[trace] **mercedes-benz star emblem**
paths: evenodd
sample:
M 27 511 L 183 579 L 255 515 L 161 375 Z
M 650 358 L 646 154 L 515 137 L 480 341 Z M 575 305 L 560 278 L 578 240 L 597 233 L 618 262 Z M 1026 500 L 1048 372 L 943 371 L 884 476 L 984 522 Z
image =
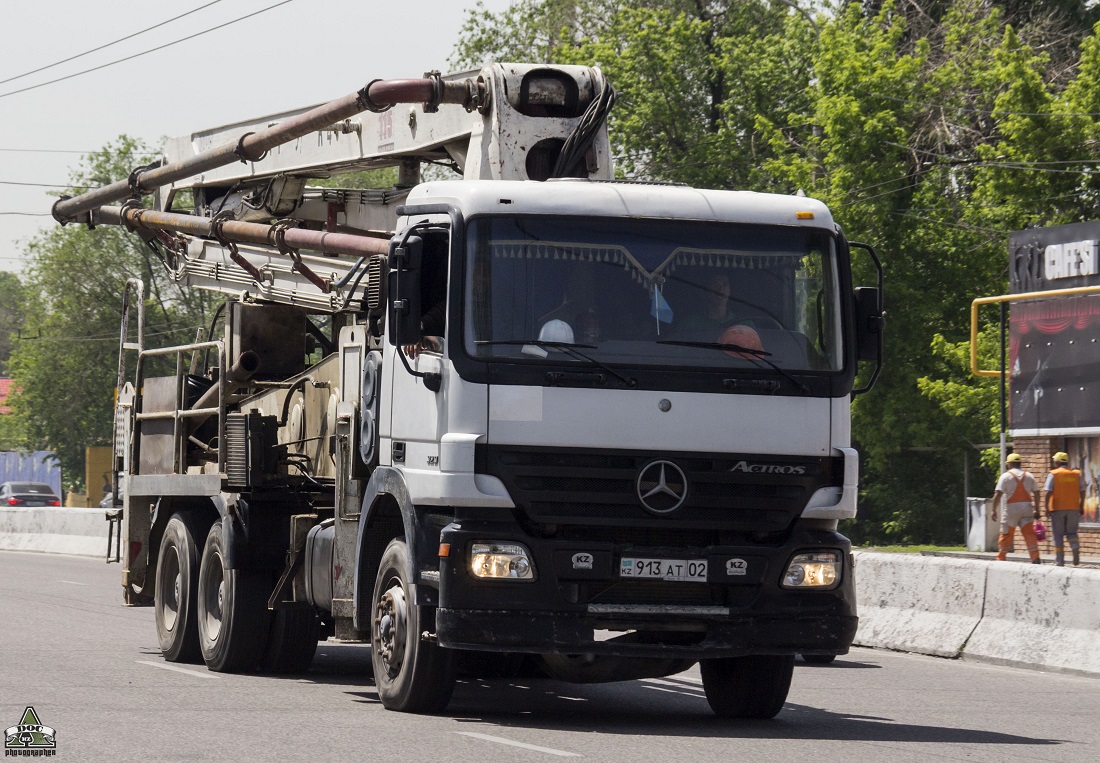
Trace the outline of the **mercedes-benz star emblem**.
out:
M 647 464 L 639 471 L 636 483 L 637 494 L 643 507 L 650 512 L 657 514 L 668 514 L 681 506 L 686 498 L 688 483 L 683 470 L 673 462 L 665 460 L 656 460 Z

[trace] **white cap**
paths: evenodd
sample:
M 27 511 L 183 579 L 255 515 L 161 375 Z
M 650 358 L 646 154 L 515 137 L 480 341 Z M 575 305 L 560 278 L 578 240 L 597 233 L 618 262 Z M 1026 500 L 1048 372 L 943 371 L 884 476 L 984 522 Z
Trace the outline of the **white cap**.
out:
M 575 343 L 573 330 L 567 322 L 559 319 L 555 319 L 547 322 L 541 329 L 538 338 L 542 341 L 547 341 L 569 343 Z

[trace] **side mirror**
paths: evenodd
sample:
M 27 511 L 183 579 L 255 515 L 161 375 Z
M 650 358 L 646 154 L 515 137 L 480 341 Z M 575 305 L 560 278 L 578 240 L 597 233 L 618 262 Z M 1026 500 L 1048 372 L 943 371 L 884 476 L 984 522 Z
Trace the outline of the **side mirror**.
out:
M 879 288 L 871 287 L 859 287 L 854 290 L 856 326 L 857 360 L 864 361 L 880 361 L 882 356 L 885 319 L 881 304 Z
M 420 340 L 420 326 L 422 314 L 420 277 L 423 248 L 423 239 L 418 236 L 409 236 L 403 240 L 392 240 L 388 261 L 388 290 L 389 300 L 387 324 L 389 329 L 389 341 L 391 345 L 411 344 Z

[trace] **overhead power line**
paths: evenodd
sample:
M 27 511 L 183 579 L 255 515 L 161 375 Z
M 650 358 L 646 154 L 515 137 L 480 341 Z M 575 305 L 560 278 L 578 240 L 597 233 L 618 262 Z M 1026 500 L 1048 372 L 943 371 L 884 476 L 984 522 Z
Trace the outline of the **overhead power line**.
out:
M 99 51 L 133 38 L 178 20 L 216 4 L 222 0 L 213 0 L 204 5 L 151 26 L 113 41 L 24 73 L 0 80 L 0 85 L 35 74 Z
M 0 148 L 0 152 L 42 153 L 62 153 L 83 154 L 96 153 L 91 151 L 64 150 L 62 149 L 31 149 L 9 148 Z
M 0 185 L 25 186 L 59 188 L 90 189 L 94 187 L 86 186 L 81 186 L 68 184 L 42 183 L 11 181 L 0 180 Z
M 257 11 L 196 33 L 150 49 L 94 67 L 38 84 L 0 94 L 0 99 L 78 77 L 90 73 L 122 63 L 175 45 L 190 40 L 248 19 L 287 4 L 295 0 L 282 0 L 282 1 Z

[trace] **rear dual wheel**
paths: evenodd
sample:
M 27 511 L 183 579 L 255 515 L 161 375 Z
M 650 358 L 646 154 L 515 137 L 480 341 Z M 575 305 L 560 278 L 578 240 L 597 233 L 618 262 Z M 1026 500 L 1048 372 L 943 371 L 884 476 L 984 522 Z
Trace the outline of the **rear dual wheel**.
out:
M 196 538 L 198 531 L 194 516 L 188 512 L 175 513 L 169 520 L 160 543 L 155 574 L 154 612 L 159 644 L 164 658 L 170 662 L 199 662 L 200 654 L 195 609 L 201 554 Z
M 166 526 L 158 553 L 154 610 L 159 643 L 164 658 L 171 662 L 204 662 L 215 672 L 233 672 L 260 669 L 271 673 L 296 674 L 308 671 L 315 654 L 320 633 L 320 624 L 313 608 L 308 605 L 293 603 L 272 613 L 267 609 L 267 599 L 274 586 L 270 573 L 227 569 L 221 521 L 214 523 L 200 548 L 197 538 L 202 538 L 199 521 L 190 511 L 173 514 Z
M 315 655 L 320 634 L 320 623 L 316 613 L 311 605 L 299 603 L 288 603 L 271 613 L 271 623 L 264 655 L 260 665 L 261 671 L 280 674 L 301 674 L 308 670 Z
M 199 643 L 203 658 L 210 670 L 217 672 L 241 672 L 257 669 L 263 656 L 270 623 L 270 614 L 267 608 L 267 597 L 271 590 L 266 573 L 227 568 L 225 543 L 222 531 L 222 519 L 213 524 L 206 538 L 199 573 L 197 607 Z

